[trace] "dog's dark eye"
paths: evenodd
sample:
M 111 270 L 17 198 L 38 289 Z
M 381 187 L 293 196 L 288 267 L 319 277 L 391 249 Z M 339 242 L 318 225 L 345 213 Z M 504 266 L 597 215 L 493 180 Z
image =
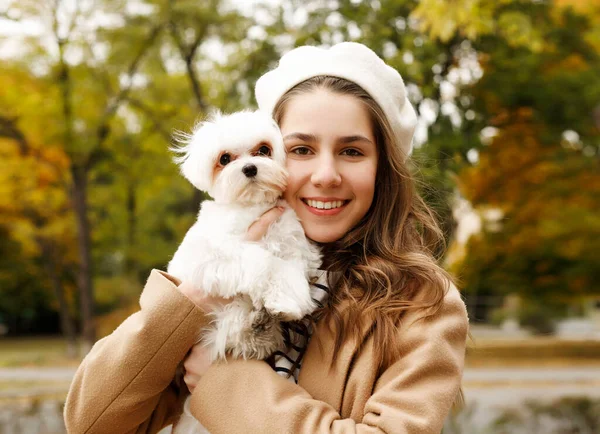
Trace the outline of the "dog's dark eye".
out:
M 271 149 L 269 146 L 265 145 L 264 145 L 260 147 L 259 148 L 256 153 L 256 155 L 269 156 L 271 155 Z
M 230 163 L 231 162 L 231 158 L 230 154 L 226 153 L 222 154 L 219 161 L 220 165 L 224 166 Z

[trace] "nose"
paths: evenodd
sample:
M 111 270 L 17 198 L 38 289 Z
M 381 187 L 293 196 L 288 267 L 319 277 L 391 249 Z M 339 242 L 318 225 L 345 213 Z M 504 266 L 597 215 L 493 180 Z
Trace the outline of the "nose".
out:
M 340 185 L 341 181 L 341 176 L 338 170 L 334 156 L 326 155 L 322 155 L 316 163 L 317 165 L 314 170 L 311 177 L 311 181 L 314 185 L 322 187 L 331 187 Z
M 257 167 L 253 164 L 247 164 L 243 166 L 242 171 L 245 176 L 249 178 L 255 177 L 257 174 Z

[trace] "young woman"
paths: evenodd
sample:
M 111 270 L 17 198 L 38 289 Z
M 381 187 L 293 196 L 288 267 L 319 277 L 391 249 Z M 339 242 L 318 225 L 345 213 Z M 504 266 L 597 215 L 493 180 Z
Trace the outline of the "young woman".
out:
M 314 325 L 302 330 L 314 330 L 306 349 L 293 344 L 294 363 L 285 365 L 286 354 L 274 364 L 293 374 L 292 379 L 280 375 L 265 361 L 230 360 L 210 365 L 201 345 L 197 345 L 199 325 L 206 323 L 212 304 L 227 301 L 206 299 L 201 290 L 153 270 L 140 299 L 141 310 L 126 320 L 113 334 L 98 342 L 82 363 L 71 386 L 65 409 L 66 428 L 72 433 L 152 433 L 176 420 L 188 390 L 192 392 L 191 411 L 211 433 L 439 433 L 453 402 L 458 398 L 468 329 L 467 311 L 451 278 L 436 262 L 430 251 L 442 237 L 431 213 L 417 193 L 407 164 L 416 117 L 408 101 L 401 76 L 364 45 L 344 42 L 327 50 L 303 46 L 284 55 L 277 68 L 260 78 L 256 91 L 259 108 L 271 112 L 281 128 L 288 154 L 289 183 L 284 198 L 297 213 L 309 238 L 323 246 L 328 277 L 327 297 Z M 260 239 L 280 211 L 274 208 L 248 230 L 248 239 Z M 176 367 L 185 357 L 183 382 L 176 378 Z

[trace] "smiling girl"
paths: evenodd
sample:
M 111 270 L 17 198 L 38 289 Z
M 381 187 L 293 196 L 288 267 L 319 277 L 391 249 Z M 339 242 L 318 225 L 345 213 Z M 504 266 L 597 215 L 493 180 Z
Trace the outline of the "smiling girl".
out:
M 302 91 L 312 86 L 310 82 L 305 82 L 282 99 L 276 108 L 275 119 L 280 125 L 287 151 L 288 185 L 284 197 L 300 218 L 307 236 L 314 241 L 329 243 L 339 240 L 353 228 L 367 213 L 373 201 L 379 154 L 370 118 L 366 109 L 360 101 L 351 95 L 332 93 L 326 85 L 314 84 L 314 91 Z
M 188 390 L 192 392 L 190 411 L 212 433 L 439 433 L 453 402 L 459 395 L 468 327 L 465 306 L 449 275 L 437 265 L 431 250 L 442 237 L 430 210 L 415 191 L 414 179 L 407 165 L 416 118 L 400 75 L 363 44 L 343 43 L 326 50 L 303 46 L 284 55 L 277 68 L 262 76 L 255 91 L 260 108 L 272 114 L 282 131 L 287 152 L 288 186 L 283 197 L 299 216 L 307 236 L 323 247 L 325 280 L 318 286 L 326 291 L 324 306 L 312 320 L 289 326 L 304 332 L 304 340 L 290 339 L 289 353 L 278 356 L 273 366 L 263 361 L 232 360 L 211 365 L 202 345 L 196 345 L 198 324 L 205 324 L 212 305 L 226 301 L 205 298 L 201 289 L 153 270 L 140 299 L 141 310 L 126 320 L 113 334 L 98 342 L 82 363 L 71 386 L 64 413 L 69 432 L 126 433 L 155 432 L 176 420 Z M 247 239 L 258 241 L 282 211 L 275 208 L 267 213 L 249 229 Z M 182 380 L 176 377 L 176 368 L 183 359 L 186 373 Z M 284 365 L 291 378 L 275 373 Z

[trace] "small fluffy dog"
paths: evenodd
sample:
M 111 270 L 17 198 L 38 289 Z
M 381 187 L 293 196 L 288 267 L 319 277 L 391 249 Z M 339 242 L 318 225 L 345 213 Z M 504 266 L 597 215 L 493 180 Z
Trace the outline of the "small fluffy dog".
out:
M 203 202 L 196 222 L 188 232 L 169 264 L 167 271 L 181 280 L 190 282 L 210 295 L 232 298 L 232 302 L 214 312 L 214 319 L 210 328 L 204 332 L 202 342 L 210 349 L 213 360 L 224 358 L 228 353 L 236 357 L 263 359 L 284 345 L 279 321 L 297 320 L 312 312 L 316 307 L 310 295 L 309 281 L 316 276 L 321 260 L 319 249 L 308 241 L 301 225 L 292 209 L 287 207 L 278 221 L 272 224 L 261 242 L 245 242 L 246 230 L 267 210 L 281 203 L 280 198 L 286 186 L 285 151 L 280 130 L 271 117 L 261 112 L 242 111 L 229 115 L 216 114 L 196 127 L 192 134 L 181 137 L 182 147 L 175 149 L 180 155 L 176 160 L 184 177 L 197 188 L 207 192 L 215 200 Z M 180 420 L 176 425 L 174 433 L 207 432 L 189 413 L 189 397 Z

